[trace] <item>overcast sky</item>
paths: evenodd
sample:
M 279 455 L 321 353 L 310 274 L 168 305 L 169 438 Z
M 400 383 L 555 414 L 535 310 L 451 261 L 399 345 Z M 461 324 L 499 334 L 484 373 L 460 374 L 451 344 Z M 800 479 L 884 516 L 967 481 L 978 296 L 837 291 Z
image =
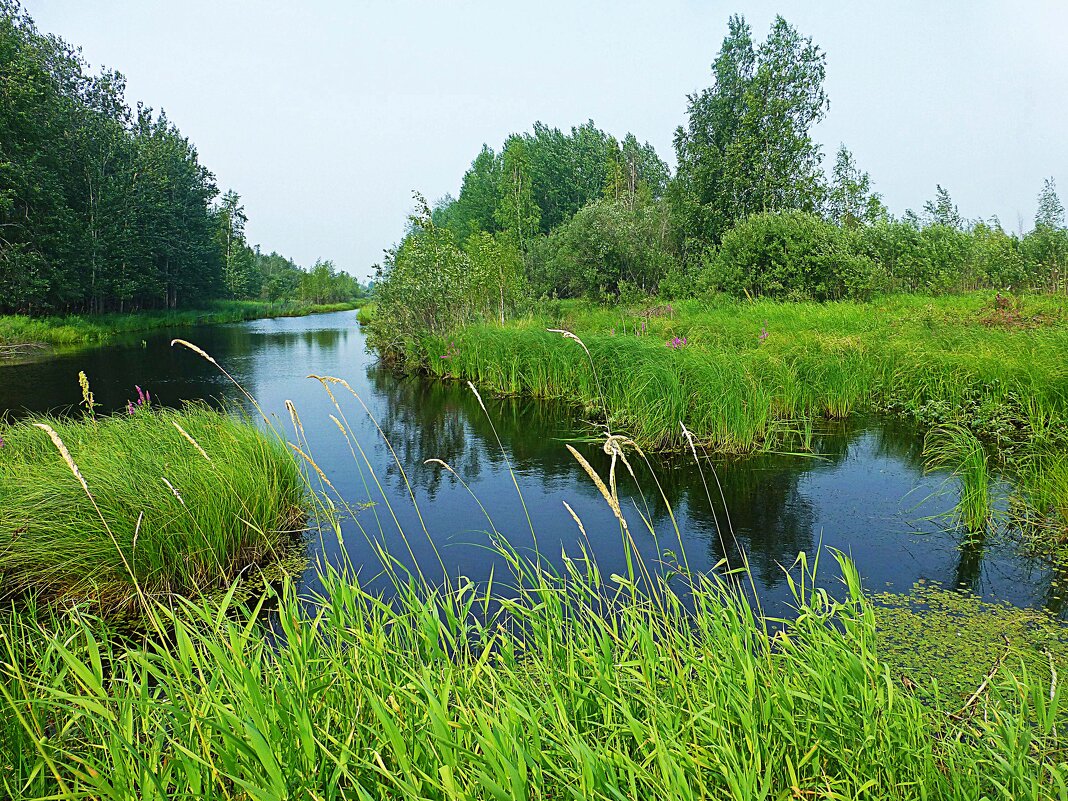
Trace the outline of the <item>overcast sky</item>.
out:
M 1030 229 L 1043 177 L 1059 177 L 1061 199 L 1068 199 L 1068 1 L 865 2 L 854 0 L 810 2 L 502 2 L 253 2 L 249 0 L 23 0 L 40 28 L 81 46 L 90 64 L 118 69 L 128 78 L 127 100 L 161 108 L 194 143 L 222 189 L 234 188 L 245 200 L 248 240 L 309 265 L 321 256 L 362 277 L 400 235 L 414 189 L 433 199 L 457 191 L 464 171 L 484 141 L 496 149 L 509 133 L 528 130 L 536 119 L 564 129 L 589 119 L 618 137 L 631 130 L 674 166 L 673 131 L 685 119 L 686 95 L 705 87 L 730 14 L 743 13 L 761 40 L 778 12 L 827 52 L 830 113 L 814 133 L 829 160 L 845 141 L 895 214 L 922 206 L 940 183 L 948 189 L 966 218 L 998 216 L 1009 230 Z

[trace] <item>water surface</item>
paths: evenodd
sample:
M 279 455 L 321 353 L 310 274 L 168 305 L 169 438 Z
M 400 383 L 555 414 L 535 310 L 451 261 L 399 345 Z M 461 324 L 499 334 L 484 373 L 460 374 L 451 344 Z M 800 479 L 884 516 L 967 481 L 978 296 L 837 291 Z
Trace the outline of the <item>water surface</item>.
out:
M 396 376 L 378 365 L 350 311 L 328 314 L 153 332 L 121 339 L 108 346 L 0 368 L 0 409 L 13 414 L 71 411 L 81 399 L 76 374 L 84 369 L 103 412 L 121 411 L 140 385 L 166 406 L 196 400 L 252 407 L 242 393 L 214 366 L 188 350 L 169 346 L 174 335 L 190 340 L 211 353 L 288 433 L 294 434 L 284 402 L 291 399 L 300 413 L 311 454 L 348 504 L 362 509 L 343 523 L 343 539 L 314 540 L 312 554 L 337 561 L 343 549 L 370 584 L 381 571 L 367 537 L 380 538 L 409 564 L 412 555 L 428 576 L 440 575 L 439 557 L 448 573 L 481 580 L 503 565 L 487 547 L 490 525 L 475 496 L 513 546 L 558 562 L 561 549 L 575 556 L 584 542 L 593 550 L 603 574 L 626 572 L 620 529 L 606 503 L 563 444 L 591 433 L 568 405 L 533 400 L 485 398 L 485 413 L 467 385 Z M 736 562 L 738 545 L 748 553 L 765 602 L 773 605 L 789 599 L 784 572 L 799 552 L 825 548 L 826 580 L 834 582 L 828 547 L 851 554 L 869 590 L 907 591 L 917 581 L 965 587 L 986 598 L 1065 611 L 1065 578 L 1043 561 L 1024 557 L 1010 541 L 996 535 L 961 546 L 961 534 L 947 529 L 944 516 L 954 504 L 954 490 L 943 475 L 922 475 L 921 440 L 911 428 L 873 419 L 825 425 L 815 436 L 812 456 L 766 454 L 706 463 L 703 476 L 690 457 L 661 458 L 652 466 L 677 521 L 679 535 L 647 467 L 636 463 L 637 486 L 620 467 L 620 495 L 640 554 L 651 564 L 686 556 L 691 570 L 708 570 L 726 555 Z M 338 410 L 311 373 L 345 378 L 368 409 L 337 385 Z M 596 442 L 574 443 L 604 476 L 610 461 Z M 370 466 L 365 465 L 331 420 L 331 413 L 350 424 Z M 564 506 L 565 501 L 582 520 L 585 537 Z M 457 472 L 455 476 L 427 459 L 443 459 Z M 311 569 L 304 581 L 315 584 Z

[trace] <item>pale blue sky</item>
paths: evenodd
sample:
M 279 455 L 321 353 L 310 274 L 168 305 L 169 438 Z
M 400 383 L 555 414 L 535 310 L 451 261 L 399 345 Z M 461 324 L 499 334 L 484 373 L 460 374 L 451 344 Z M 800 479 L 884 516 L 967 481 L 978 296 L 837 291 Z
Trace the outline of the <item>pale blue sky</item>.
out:
M 249 239 L 308 265 L 321 256 L 362 277 L 400 235 L 414 188 L 433 199 L 458 189 L 464 171 L 484 141 L 496 148 L 509 132 L 527 130 L 535 120 L 566 128 L 590 118 L 611 134 L 633 131 L 673 165 L 672 132 L 685 119 L 686 95 L 705 86 L 730 13 L 744 13 L 760 39 L 778 12 L 828 53 L 829 117 L 814 131 L 829 160 L 844 140 L 895 213 L 921 206 L 941 182 L 969 218 L 997 214 L 1008 229 L 1029 229 L 1044 176 L 1057 176 L 1062 199 L 1068 201 L 1068 6 L 1064 0 L 913 2 L 639 2 L 252 2 L 248 0 L 23 0 L 39 27 L 81 46 L 90 63 L 120 69 L 128 78 L 128 100 L 162 108 L 194 143 L 222 189 L 235 188 L 245 200 Z

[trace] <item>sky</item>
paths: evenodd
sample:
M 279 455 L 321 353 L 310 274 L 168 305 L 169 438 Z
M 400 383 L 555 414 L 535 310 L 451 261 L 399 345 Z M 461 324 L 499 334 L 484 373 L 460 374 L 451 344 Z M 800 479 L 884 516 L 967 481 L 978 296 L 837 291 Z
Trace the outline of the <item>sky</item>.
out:
M 530 130 L 535 120 L 566 129 L 589 119 L 619 139 L 630 130 L 674 167 L 673 132 L 686 119 L 687 95 L 705 88 L 731 13 L 743 13 L 761 41 L 778 13 L 827 53 L 828 117 L 813 130 L 829 168 L 840 142 L 847 144 L 894 214 L 921 207 L 942 184 L 968 219 L 998 216 L 1008 230 L 1030 230 L 1044 177 L 1059 178 L 1061 199 L 1068 200 L 1068 4 L 1063 0 L 844 1 L 709 2 L 512 2 L 285 0 L 22 0 L 39 27 L 81 47 L 91 66 L 118 69 L 127 77 L 127 100 L 162 109 L 192 142 L 221 187 L 240 193 L 248 216 L 247 239 L 309 266 L 320 257 L 365 279 L 386 248 L 400 239 L 415 189 L 432 200 L 458 192 L 464 172 L 484 142 L 496 149 L 509 133 Z

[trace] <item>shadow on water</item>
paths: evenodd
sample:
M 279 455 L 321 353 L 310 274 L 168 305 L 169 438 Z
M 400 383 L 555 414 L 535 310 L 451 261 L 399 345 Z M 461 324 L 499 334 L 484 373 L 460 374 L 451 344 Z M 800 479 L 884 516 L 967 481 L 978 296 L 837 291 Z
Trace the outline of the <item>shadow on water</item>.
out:
M 563 504 L 567 502 L 580 517 L 604 575 L 625 571 L 619 529 L 606 503 L 563 445 L 569 441 L 605 476 L 610 461 L 568 405 L 512 398 L 485 398 L 488 417 L 466 385 L 397 376 L 375 364 L 351 311 L 331 314 L 156 332 L 41 362 L 0 367 L 0 409 L 12 414 L 69 410 L 81 400 L 76 373 L 84 369 L 103 412 L 121 411 L 140 385 L 166 406 L 196 399 L 248 408 L 243 398 L 212 365 L 186 350 L 169 347 L 170 338 L 182 337 L 212 353 L 286 430 L 291 428 L 284 404 L 290 398 L 299 409 L 313 456 L 349 504 L 373 503 L 342 524 L 343 542 L 327 537 L 311 546 L 323 559 L 338 560 L 342 547 L 371 582 L 379 564 L 363 533 L 382 539 L 394 554 L 411 552 L 429 574 L 439 552 L 448 572 L 483 580 L 499 562 L 487 548 L 487 519 L 457 478 L 426 459 L 446 461 L 490 512 L 495 527 L 517 547 L 556 560 L 563 549 L 575 554 L 582 536 Z M 758 454 L 742 459 L 713 458 L 704 464 L 712 501 L 692 460 L 682 455 L 658 457 L 648 467 L 634 457 L 637 483 L 620 473 L 620 497 L 641 555 L 651 564 L 681 547 L 650 469 L 671 503 L 691 569 L 708 570 L 724 556 L 718 527 L 729 518 L 738 541 L 748 554 L 765 604 L 788 599 L 783 570 L 799 552 L 834 546 L 853 556 L 870 590 L 906 590 L 919 581 L 966 587 L 987 598 L 1047 607 L 1064 616 L 1068 578 L 1043 562 L 1026 558 L 996 535 L 964 541 L 941 520 L 955 500 L 943 476 L 923 476 L 921 438 L 909 427 L 877 419 L 828 423 L 813 436 L 813 455 Z M 361 407 L 341 389 L 338 397 L 375 474 L 359 467 L 329 416 L 336 411 L 311 373 L 343 377 L 358 392 L 396 450 L 422 514 L 422 524 L 394 459 Z M 384 505 L 387 499 L 409 539 L 405 545 Z M 731 561 L 738 563 L 729 531 L 723 530 Z M 517 495 L 508 466 L 515 471 L 526 509 Z M 641 523 L 642 513 L 651 521 L 653 533 Z

